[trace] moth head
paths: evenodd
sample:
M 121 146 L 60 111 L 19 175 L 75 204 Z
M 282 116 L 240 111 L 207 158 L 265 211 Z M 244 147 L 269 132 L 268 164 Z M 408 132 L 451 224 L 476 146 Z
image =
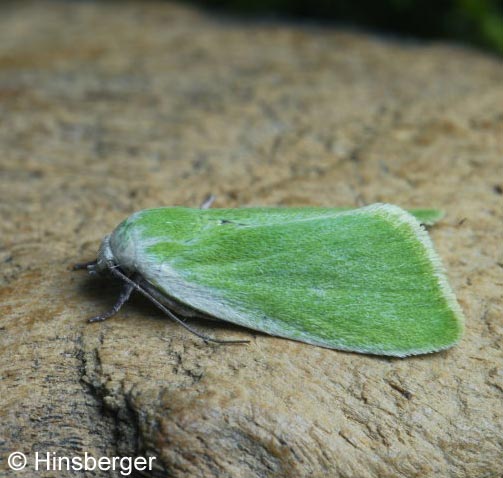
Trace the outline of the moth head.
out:
M 114 264 L 114 256 L 111 250 L 110 245 L 110 235 L 106 235 L 103 239 L 98 252 L 96 263 L 88 267 L 89 273 L 94 274 L 98 273 L 101 274 L 107 272 L 110 267 L 111 263 Z

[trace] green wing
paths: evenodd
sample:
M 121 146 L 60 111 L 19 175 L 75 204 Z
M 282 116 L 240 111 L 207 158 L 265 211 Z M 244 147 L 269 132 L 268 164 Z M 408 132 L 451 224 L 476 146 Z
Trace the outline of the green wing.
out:
M 427 234 L 412 215 L 394 205 L 373 205 L 361 209 L 342 212 L 336 209 L 310 208 L 199 209 L 167 208 L 141 211 L 122 223 L 112 235 L 111 244 L 118 261 L 123 267 L 137 270 L 163 293 L 208 315 L 267 333 L 325 347 L 368 353 L 401 356 L 430 352 L 450 347 L 460 339 L 463 327 L 463 316 Z
M 409 209 L 408 212 L 414 216 L 420 223 L 427 226 L 431 226 L 435 224 L 439 221 L 444 217 L 444 212 L 440 210 L 436 209 L 416 208 L 418 209 Z M 305 208 L 306 213 L 316 213 L 321 211 L 344 212 L 354 209 L 347 207 L 345 208 L 333 208 L 329 209 L 317 208 Z
M 434 225 L 444 217 L 444 212 L 440 210 L 434 209 L 412 209 L 408 211 L 421 223 L 425 225 L 430 226 Z

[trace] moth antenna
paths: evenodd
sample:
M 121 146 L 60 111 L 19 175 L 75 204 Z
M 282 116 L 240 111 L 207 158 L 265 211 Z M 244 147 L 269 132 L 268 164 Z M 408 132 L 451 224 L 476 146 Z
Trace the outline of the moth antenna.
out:
M 200 338 L 206 342 L 210 342 L 222 344 L 238 344 L 249 343 L 249 340 L 221 340 L 212 338 L 200 333 L 189 326 L 148 292 L 137 283 L 121 272 L 116 265 L 111 262 L 106 265 L 112 274 L 126 283 L 131 286 L 131 290 L 135 289 L 147 298 L 170 318 L 179 324 L 187 330 Z
M 129 283 L 125 282 L 122 289 L 118 299 L 112 308 L 108 311 L 103 314 L 88 319 L 88 322 L 94 322 L 103 321 L 117 314 L 122 307 L 129 299 L 132 292 L 135 288 Z
M 200 207 L 200 209 L 209 209 L 212 205 L 216 199 L 216 196 L 212 194 L 209 194 L 201 204 Z
M 357 207 L 363 207 L 368 205 L 368 202 L 366 202 L 362 194 L 358 193 L 357 193 L 356 197 L 356 201 Z

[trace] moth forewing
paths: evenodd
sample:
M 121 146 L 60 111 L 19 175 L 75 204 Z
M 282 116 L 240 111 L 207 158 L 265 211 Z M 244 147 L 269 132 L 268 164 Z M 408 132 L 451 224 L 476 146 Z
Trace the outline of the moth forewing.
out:
M 450 347 L 460 339 L 463 328 L 463 316 L 428 234 L 418 221 L 431 222 L 437 221 L 441 214 L 435 210 L 416 210 L 417 218 L 396 206 L 385 204 L 377 204 L 354 210 L 323 208 L 256 208 L 222 209 L 159 208 L 137 212 L 122 222 L 104 242 L 97 261 L 97 269 L 103 269 L 103 264 L 112 263 L 127 275 L 137 277 L 145 289 L 170 308 L 176 308 L 179 313 L 223 320 L 270 334 L 324 347 L 365 353 L 403 356 L 436 351 Z

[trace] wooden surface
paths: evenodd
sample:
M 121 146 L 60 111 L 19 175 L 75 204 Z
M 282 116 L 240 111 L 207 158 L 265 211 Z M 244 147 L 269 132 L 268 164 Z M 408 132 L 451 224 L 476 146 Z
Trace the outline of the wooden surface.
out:
M 13 451 L 53 451 L 61 455 L 151 455 L 157 457 L 158 470 L 149 476 L 244 478 L 261 477 L 467 477 L 498 477 L 503 467 L 502 287 L 503 283 L 503 67 L 500 59 L 457 46 L 412 43 L 330 28 L 277 23 L 241 22 L 166 3 L 37 2 L 0 4 L 0 471 L 3 476 L 85 476 L 80 472 L 8 472 L 5 458 Z M 192 322 L 199 330 L 220 338 L 250 338 L 248 347 L 206 345 L 166 318 L 147 302 L 136 296 L 118 316 L 102 324 L 86 324 L 85 319 L 110 307 L 119 292 L 116 284 L 69 271 L 71 263 L 94 259 L 101 238 L 136 209 L 164 205 L 197 206 L 209 192 L 218 195 L 216 207 L 259 205 L 360 205 L 384 200 L 406 207 L 437 207 L 446 210 L 446 218 L 430 232 L 467 318 L 465 337 L 458 348 L 402 361 L 333 351 L 257 334 L 235 327 Z

